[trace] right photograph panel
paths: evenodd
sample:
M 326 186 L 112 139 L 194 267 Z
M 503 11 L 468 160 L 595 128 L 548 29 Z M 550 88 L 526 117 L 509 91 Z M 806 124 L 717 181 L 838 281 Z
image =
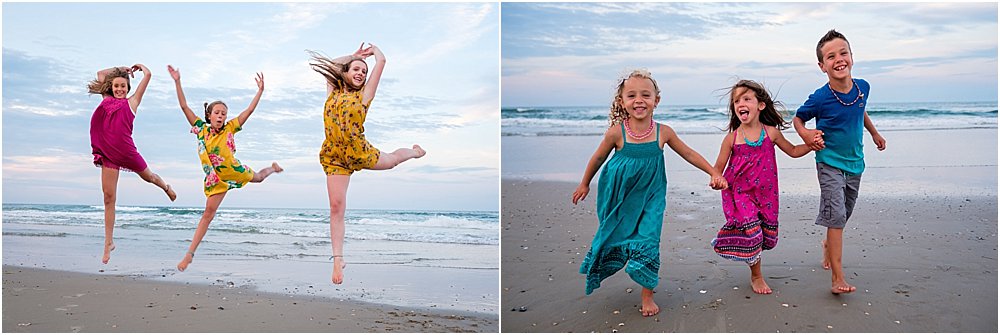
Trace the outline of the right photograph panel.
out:
M 501 332 L 997 332 L 998 12 L 997 3 L 501 3 Z

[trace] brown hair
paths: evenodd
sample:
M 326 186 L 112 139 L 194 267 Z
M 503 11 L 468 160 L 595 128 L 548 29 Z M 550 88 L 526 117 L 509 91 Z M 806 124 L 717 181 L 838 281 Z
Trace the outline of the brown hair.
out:
M 628 119 L 629 115 L 625 108 L 621 105 L 621 95 L 623 91 L 625 81 L 633 77 L 638 78 L 649 79 L 653 84 L 657 97 L 660 97 L 660 90 L 656 82 L 652 77 L 650 72 L 645 69 L 635 69 L 621 79 L 618 84 L 616 90 L 610 109 L 609 116 L 609 121 L 611 126 L 616 125 L 624 120 Z
M 766 125 L 775 127 L 780 130 L 787 129 L 790 125 L 782 118 L 786 111 L 783 104 L 779 101 L 774 101 L 764 86 L 751 80 L 740 80 L 728 90 L 729 99 L 728 107 L 730 118 L 728 129 L 733 132 L 740 126 L 741 122 L 735 110 L 734 101 L 734 96 L 740 87 L 753 91 L 757 100 L 765 104 L 765 108 L 760 111 L 759 118 L 761 122 Z
M 228 109 L 228 107 L 224 102 L 217 100 L 210 103 L 204 103 L 205 111 L 205 122 L 209 123 L 210 125 L 209 118 L 209 117 L 213 108 L 217 105 L 220 104 L 224 106 Z
M 826 43 L 831 41 L 835 39 L 843 39 L 848 44 L 848 48 L 850 51 L 850 44 L 844 35 L 838 32 L 834 29 L 831 29 L 820 39 L 817 45 L 816 49 L 816 53 L 818 61 L 822 63 L 822 53 L 821 49 Z
M 104 80 L 102 81 L 95 79 L 89 82 L 87 86 L 89 94 L 113 95 L 112 90 L 112 85 L 113 79 L 120 77 L 125 78 L 127 86 L 127 91 L 131 91 L 131 87 L 128 73 L 120 68 L 117 67 L 112 69 L 109 73 L 104 76 Z
M 338 90 L 346 88 L 352 91 L 360 90 L 362 86 L 356 86 L 349 80 L 344 79 L 345 72 L 348 72 L 350 64 L 357 61 L 367 64 L 362 58 L 352 57 L 347 63 L 337 63 L 329 58 L 311 50 L 306 50 L 311 57 L 311 62 L 309 63 L 313 70 L 323 75 L 329 84 Z

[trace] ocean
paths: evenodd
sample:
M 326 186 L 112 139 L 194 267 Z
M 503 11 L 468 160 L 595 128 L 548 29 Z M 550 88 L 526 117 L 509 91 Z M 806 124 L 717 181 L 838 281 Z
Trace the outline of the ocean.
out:
M 887 130 L 916 130 L 939 129 L 984 128 L 997 128 L 997 102 L 936 102 L 934 103 L 872 103 L 865 109 L 880 131 Z M 608 126 L 608 106 L 574 107 L 532 107 L 508 107 L 502 108 L 501 132 L 503 136 L 556 136 L 579 135 L 602 135 Z M 654 121 L 669 124 L 677 133 L 698 134 L 721 134 L 728 124 L 727 106 L 722 105 L 660 105 L 654 113 Z M 793 113 L 799 105 L 786 105 L 787 110 Z M 793 116 L 787 116 L 786 120 L 790 121 Z
M 188 271 L 181 273 L 173 269 L 188 247 L 204 208 L 136 206 L 118 206 L 116 212 L 115 242 L 117 247 L 108 265 L 100 264 L 104 234 L 103 205 L 63 205 L 3 204 L 3 264 L 83 272 L 101 272 L 188 282 L 226 282 L 281 293 L 295 291 L 334 297 L 406 306 L 489 312 L 496 312 L 499 268 L 499 214 L 495 212 L 467 211 L 426 211 L 348 210 L 346 214 L 345 254 L 347 263 L 345 285 L 333 286 L 329 280 L 332 267 L 328 209 L 289 209 L 223 208 L 218 211 Z M 420 277 L 441 277 L 424 283 Z

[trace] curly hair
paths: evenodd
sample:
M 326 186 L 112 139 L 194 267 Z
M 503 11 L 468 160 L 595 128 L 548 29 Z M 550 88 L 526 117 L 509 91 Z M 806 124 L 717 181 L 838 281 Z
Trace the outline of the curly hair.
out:
M 660 96 L 660 90 L 655 79 L 653 79 L 651 73 L 647 70 L 643 68 L 633 70 L 619 80 L 613 100 L 611 104 L 609 115 L 609 120 L 610 126 L 614 126 L 625 120 L 630 116 L 622 104 L 622 100 L 621 95 L 623 91 L 625 81 L 633 77 L 637 78 L 648 79 L 653 83 L 657 98 Z
M 789 128 L 789 123 L 785 121 L 783 117 L 787 112 L 782 102 L 773 100 L 768 92 L 763 85 L 751 80 L 740 80 L 728 90 L 729 101 L 728 106 L 730 120 L 728 128 L 729 131 L 735 131 L 741 124 L 739 117 L 735 110 L 734 101 L 738 94 L 742 95 L 745 91 L 740 88 L 753 91 L 757 101 L 765 103 L 765 108 L 760 111 L 759 118 L 761 122 L 766 125 L 775 127 L 781 130 Z
M 361 58 L 357 57 L 353 57 L 347 62 L 342 64 L 335 62 L 329 58 L 311 50 L 305 50 L 311 57 L 310 65 L 313 70 L 323 75 L 329 84 L 338 90 L 346 88 L 352 91 L 360 90 L 362 86 L 356 86 L 349 80 L 344 80 L 344 75 L 348 72 L 350 64 L 356 61 L 360 61 L 367 66 L 367 63 Z
M 112 85 L 113 79 L 120 77 L 125 78 L 127 86 L 127 91 L 131 91 L 131 87 L 128 72 L 118 67 L 114 68 L 105 76 L 103 82 L 96 79 L 89 82 L 87 86 L 89 94 L 113 95 L 112 90 Z

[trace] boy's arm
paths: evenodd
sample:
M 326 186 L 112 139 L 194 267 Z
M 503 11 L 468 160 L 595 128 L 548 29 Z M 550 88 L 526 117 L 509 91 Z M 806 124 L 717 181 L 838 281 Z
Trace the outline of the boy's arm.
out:
M 864 116 L 864 127 L 869 131 L 876 146 L 879 151 L 883 151 L 886 147 L 886 142 L 884 138 L 880 134 L 873 123 L 870 119 L 866 110 Z
M 572 196 L 572 202 L 575 204 L 580 201 L 585 199 L 589 192 L 589 185 L 595 175 L 600 167 L 604 162 L 611 151 L 616 145 L 618 137 L 622 136 L 616 133 L 616 127 L 609 128 L 597 149 L 588 162 L 582 179 Z
M 727 188 L 728 184 L 722 174 L 715 169 L 704 157 L 686 145 L 676 134 L 671 127 L 664 125 L 666 129 L 664 133 L 667 138 L 666 142 L 668 146 L 689 163 L 705 172 L 711 176 L 710 186 L 714 189 L 719 190 Z
M 808 147 L 812 150 L 821 150 L 825 148 L 825 143 L 822 138 L 823 132 L 819 130 L 806 128 L 805 121 L 797 116 L 793 117 L 793 124 L 796 131 Z

